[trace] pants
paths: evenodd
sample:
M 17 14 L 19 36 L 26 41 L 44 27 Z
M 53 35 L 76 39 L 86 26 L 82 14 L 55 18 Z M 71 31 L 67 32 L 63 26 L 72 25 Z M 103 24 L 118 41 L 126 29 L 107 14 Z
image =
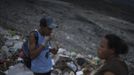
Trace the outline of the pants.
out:
M 46 73 L 34 73 L 34 75 L 51 75 L 51 71 L 50 71 Z

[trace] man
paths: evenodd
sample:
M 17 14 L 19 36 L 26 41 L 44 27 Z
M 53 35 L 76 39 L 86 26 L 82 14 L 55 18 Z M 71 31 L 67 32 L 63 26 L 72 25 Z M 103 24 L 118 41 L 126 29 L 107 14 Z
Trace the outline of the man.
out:
M 54 20 L 50 17 L 43 17 L 40 21 L 40 27 L 38 31 L 37 30 L 38 35 L 38 39 L 37 42 L 38 42 L 36 45 L 36 41 L 35 34 L 33 33 L 30 34 L 29 43 L 30 52 L 30 56 L 32 60 L 31 65 L 31 69 L 34 73 L 34 75 L 51 75 L 51 73 L 52 63 L 51 58 L 49 53 L 52 52 L 54 54 L 56 54 L 57 50 L 55 49 L 51 49 L 50 51 L 49 47 L 50 45 L 49 41 L 51 40 L 51 34 L 53 29 L 56 28 L 57 28 L 57 26 L 54 22 Z
M 127 54 L 129 50 L 127 43 L 122 39 L 118 36 L 114 34 L 108 34 L 106 35 L 102 38 L 102 39 L 100 43 L 100 47 L 98 49 L 98 55 L 100 59 L 105 60 L 104 64 L 100 67 L 98 69 L 96 73 L 92 75 L 128 75 L 128 68 L 125 62 L 120 56 L 120 55 Z

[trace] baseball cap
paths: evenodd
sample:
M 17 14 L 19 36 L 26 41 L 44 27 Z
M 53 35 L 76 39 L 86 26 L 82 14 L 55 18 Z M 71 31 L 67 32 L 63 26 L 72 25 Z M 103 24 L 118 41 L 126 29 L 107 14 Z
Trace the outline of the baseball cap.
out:
M 41 18 L 40 23 L 40 24 L 45 25 L 43 24 L 47 24 L 48 27 L 54 29 L 54 28 L 58 28 L 58 26 L 55 22 L 53 18 L 49 16 L 45 16 Z

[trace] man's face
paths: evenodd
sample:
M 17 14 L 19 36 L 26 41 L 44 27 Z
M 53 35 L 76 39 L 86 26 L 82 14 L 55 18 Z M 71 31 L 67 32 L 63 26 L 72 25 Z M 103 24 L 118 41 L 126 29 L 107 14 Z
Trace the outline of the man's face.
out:
M 52 28 L 50 28 L 46 26 L 47 27 L 42 27 L 42 29 L 43 35 L 48 36 L 50 36 L 52 32 Z
M 99 58 L 104 59 L 108 58 L 110 56 L 111 52 L 108 46 L 108 40 L 104 38 L 101 40 L 100 47 L 98 49 L 98 54 Z

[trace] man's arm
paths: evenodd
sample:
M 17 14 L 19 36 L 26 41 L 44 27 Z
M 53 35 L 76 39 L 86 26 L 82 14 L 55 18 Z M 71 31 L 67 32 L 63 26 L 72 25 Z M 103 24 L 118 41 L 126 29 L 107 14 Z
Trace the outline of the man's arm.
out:
M 29 43 L 30 55 L 31 59 L 33 59 L 39 55 L 42 50 L 45 46 L 41 45 L 37 48 L 36 47 L 36 41 L 34 33 L 31 33 L 29 39 Z

